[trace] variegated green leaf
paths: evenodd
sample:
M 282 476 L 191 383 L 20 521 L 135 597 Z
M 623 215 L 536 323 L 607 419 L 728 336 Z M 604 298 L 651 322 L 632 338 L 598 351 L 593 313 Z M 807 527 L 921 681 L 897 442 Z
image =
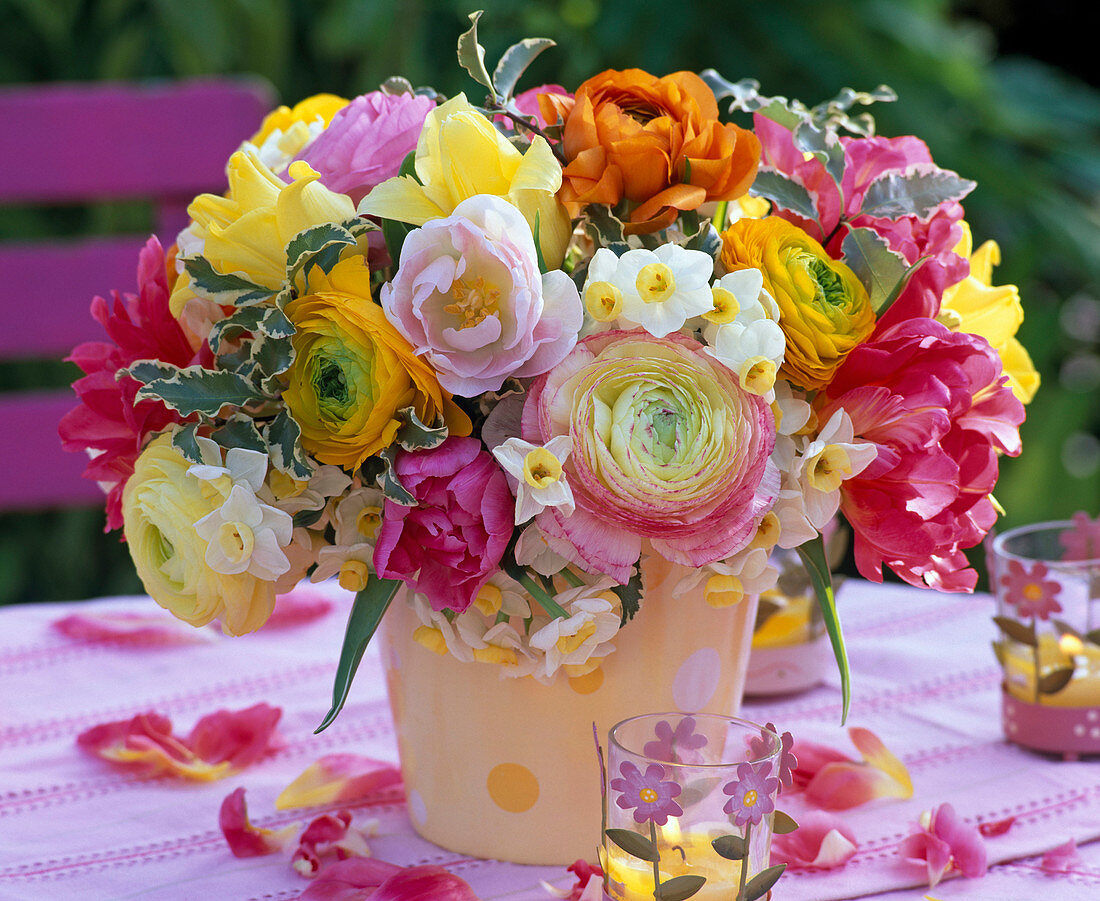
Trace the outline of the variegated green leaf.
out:
M 508 48 L 501 57 L 493 73 L 492 82 L 496 94 L 503 100 L 511 99 L 518 81 L 534 59 L 549 47 L 557 46 L 555 41 L 545 38 L 527 38 Z
M 828 128 L 821 128 L 809 119 L 800 122 L 794 129 L 793 140 L 796 148 L 805 153 L 810 153 L 819 160 L 835 183 L 839 187 L 842 181 L 845 161 L 843 148 L 835 131 Z
M 812 199 L 805 187 L 777 171 L 770 169 L 760 169 L 749 192 L 754 196 L 764 197 L 775 205 L 810 220 L 817 220 L 818 214 Z
M 359 217 L 347 220 L 342 223 L 342 227 L 349 231 L 357 241 L 366 235 L 370 232 L 379 230 L 379 226 L 367 218 Z
M 299 481 L 309 480 L 313 472 L 313 467 L 300 446 L 300 428 L 295 420 L 284 409 L 268 425 L 264 431 L 271 463 L 277 470 Z
M 265 335 L 272 338 L 288 338 L 295 334 L 295 327 L 279 306 L 271 306 L 266 309 L 259 325 L 260 331 Z
M 408 492 L 397 477 L 394 467 L 396 448 L 392 445 L 375 456 L 367 459 L 363 465 L 364 482 L 368 484 L 375 483 L 387 499 L 403 506 L 411 507 L 416 506 L 416 498 Z
M 199 295 L 222 305 L 245 306 L 261 302 L 271 297 L 275 292 L 268 288 L 258 285 L 236 275 L 225 275 L 218 273 L 206 259 L 201 256 L 184 260 L 185 268 L 191 280 L 190 287 Z
M 976 186 L 975 182 L 961 177 L 953 171 L 941 169 L 932 164 L 917 164 L 908 168 L 904 173 L 888 172 L 871 182 L 864 195 L 860 213 L 868 216 L 894 219 L 910 215 L 915 216 L 922 221 L 927 221 L 942 204 L 959 201 L 970 193 Z
M 477 30 L 478 22 L 484 11 L 479 10 L 468 14 L 471 21 L 471 27 L 458 38 L 457 50 L 458 62 L 471 76 L 475 81 L 492 91 L 493 83 L 485 65 L 485 50 L 478 41 Z
M 172 438 L 173 447 L 181 453 L 190 462 L 198 464 L 203 462 L 200 449 L 197 443 L 197 424 L 188 424 L 174 431 Z
M 263 453 L 267 453 L 267 446 L 256 426 L 252 417 L 241 414 L 233 414 L 227 421 L 212 432 L 210 437 L 224 448 L 242 448 Z
M 877 312 L 883 307 L 898 283 L 905 275 L 909 264 L 901 255 L 891 250 L 886 240 L 871 228 L 852 228 L 844 238 L 842 245 L 844 261 L 855 273 L 866 289 L 873 309 Z
M 642 580 L 640 568 L 636 566 L 631 577 L 627 583 L 613 586 L 611 590 L 619 597 L 622 607 L 621 623 L 624 625 L 636 615 L 640 608 L 642 596 Z
M 448 434 L 447 428 L 443 421 L 442 417 L 437 415 L 436 420 L 431 426 L 424 424 L 419 418 L 414 407 L 410 406 L 397 411 L 395 418 L 402 422 L 394 440 L 405 450 L 421 450 L 434 448 L 442 444 Z
M 192 366 L 177 371 L 171 377 L 156 379 L 143 386 L 138 392 L 138 398 L 156 398 L 185 417 L 198 412 L 208 416 L 216 416 L 225 406 L 242 407 L 251 403 L 260 403 L 267 399 L 260 395 L 255 385 L 234 372 L 204 369 L 200 366 Z
M 139 360 L 131 364 L 125 371 L 128 375 L 145 385 L 157 380 L 169 378 L 179 371 L 179 367 L 157 360 Z
M 258 365 L 261 373 L 266 377 L 270 377 L 283 373 L 292 365 L 294 358 L 294 351 L 291 340 L 287 338 L 270 338 L 261 333 L 254 341 L 252 345 L 253 358 Z
M 208 342 L 213 352 L 217 354 L 224 341 L 232 341 L 247 333 L 253 333 L 258 329 L 267 312 L 263 306 L 249 306 L 237 310 L 231 315 L 215 323 L 212 328 L 208 337 Z
M 326 223 L 309 228 L 296 235 L 287 246 L 287 281 L 294 284 L 299 275 L 307 276 L 309 267 L 316 265 L 326 272 L 331 270 L 345 248 L 356 246 L 356 240 L 352 233 L 340 225 Z

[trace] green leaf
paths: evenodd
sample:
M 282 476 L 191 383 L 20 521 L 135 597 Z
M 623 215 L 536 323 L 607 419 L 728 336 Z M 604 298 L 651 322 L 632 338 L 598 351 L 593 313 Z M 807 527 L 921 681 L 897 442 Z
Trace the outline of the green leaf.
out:
M 807 119 L 800 122 L 794 130 L 793 139 L 796 148 L 803 152 L 811 153 L 823 164 L 827 172 L 839 188 L 843 177 L 845 160 L 843 147 L 835 131 L 827 128 L 820 127 L 811 120 Z
M 313 475 L 313 467 L 300 446 L 300 426 L 284 409 L 268 424 L 264 432 L 271 463 L 277 470 L 299 481 L 306 481 Z
M 258 285 L 236 275 L 225 275 L 218 273 L 206 259 L 201 256 L 184 260 L 185 268 L 191 280 L 190 287 L 199 295 L 223 305 L 246 306 L 260 302 L 277 293 L 271 289 Z
M 395 442 L 408 451 L 432 449 L 443 443 L 448 435 L 448 431 L 441 415 L 437 414 L 435 421 L 431 426 L 424 424 L 419 418 L 414 407 L 410 406 L 396 412 L 395 417 L 402 423 L 395 436 Z
M 917 259 L 912 265 L 908 267 L 887 298 L 876 312 L 877 316 L 880 318 L 888 311 L 893 304 L 900 296 L 913 276 L 920 267 L 931 258 L 931 255 L 926 255 Z
M 224 406 L 242 407 L 250 403 L 262 403 L 265 399 L 251 382 L 236 373 L 222 370 L 209 370 L 196 365 L 177 370 L 172 376 L 151 381 L 140 388 L 137 395 L 139 399 L 156 398 L 185 417 L 197 413 L 215 417 Z
M 927 221 L 942 204 L 961 200 L 977 186 L 975 182 L 961 177 L 953 171 L 941 169 L 931 164 L 918 164 L 909 167 L 904 173 L 888 172 L 871 182 L 864 195 L 860 214 L 894 219 L 909 215 L 915 216 L 922 221 Z
M 544 274 L 550 271 L 550 267 L 547 266 L 543 253 L 540 240 L 541 220 L 541 211 L 536 211 L 533 232 L 533 239 L 540 273 Z
M 747 852 L 744 837 L 733 834 L 727 834 L 714 839 L 711 844 L 717 854 L 725 859 L 733 861 L 743 860 Z
M 782 811 L 776 810 L 773 817 L 773 833 L 778 835 L 787 834 L 795 831 L 799 828 L 799 824 L 789 815 Z
M 403 506 L 414 507 L 417 503 L 415 497 L 404 488 L 396 474 L 395 467 L 395 460 L 397 449 L 391 445 L 376 455 L 367 459 L 363 465 L 364 481 L 367 485 L 373 482 L 382 490 L 386 498 Z
M 215 323 L 211 329 L 208 338 L 208 342 L 213 352 L 217 354 L 223 341 L 232 341 L 246 333 L 253 333 L 258 330 L 259 325 L 267 310 L 260 306 L 251 306 L 239 309 L 229 316 Z
M 484 11 L 480 10 L 468 14 L 472 24 L 469 30 L 459 36 L 457 46 L 458 62 L 470 75 L 478 83 L 493 91 L 493 82 L 486 68 L 484 60 L 485 50 L 478 41 L 477 32 L 478 22 Z
M 227 449 L 234 448 L 242 448 L 267 454 L 268 448 L 251 417 L 243 414 L 234 414 L 221 426 L 213 431 L 210 437 L 222 447 Z
M 258 325 L 260 331 L 268 337 L 278 339 L 292 337 L 296 331 L 295 327 L 279 306 L 271 306 L 264 311 L 264 315 Z
M 761 169 L 757 174 L 749 192 L 753 196 L 764 197 L 777 206 L 814 221 L 818 220 L 818 213 L 806 188 L 779 172 L 771 169 Z
M 605 835 L 625 852 L 635 858 L 649 862 L 659 862 L 659 852 L 654 843 L 647 838 L 629 830 L 616 828 L 610 828 L 605 831 Z
M 695 895 L 703 886 L 706 882 L 705 877 L 693 874 L 689 874 L 674 877 L 660 884 L 655 894 L 656 901 L 682 901 Z
M 358 666 L 366 649 L 401 582 L 397 580 L 382 579 L 371 573 L 365 586 L 356 596 L 348 622 L 334 683 L 331 708 L 314 733 L 320 733 L 333 722 L 345 703 Z
M 831 574 L 825 555 L 823 539 L 820 534 L 797 548 L 798 553 L 809 574 L 838 666 L 841 679 L 842 697 L 842 726 L 846 720 L 850 704 L 851 687 L 850 682 L 850 670 L 834 594 Z
M 765 895 L 779 879 L 786 868 L 786 864 L 780 864 L 768 868 L 762 871 L 755 876 L 746 884 L 742 901 L 752 901 Z
M 329 271 L 338 259 L 344 248 L 356 246 L 356 239 L 345 227 L 331 223 L 327 223 L 308 228 L 297 234 L 289 243 L 286 250 L 287 266 L 287 281 L 293 283 L 298 275 L 307 276 L 309 267 L 319 264 L 324 271 Z M 335 250 L 335 254 L 325 252 Z
M 1075 669 L 1071 666 L 1069 667 L 1060 667 L 1053 670 L 1040 678 L 1038 685 L 1039 692 L 1043 694 L 1054 694 L 1062 690 L 1072 681 Z
M 994 616 L 993 621 L 1006 636 L 1019 643 L 1031 647 L 1038 647 L 1038 639 L 1034 627 L 1003 616 Z
M 252 356 L 262 374 L 267 377 L 278 375 L 289 369 L 296 355 L 290 338 L 273 338 L 261 333 L 252 343 Z
M 547 49 L 556 45 L 555 41 L 545 38 L 527 38 L 508 48 L 501 57 L 492 75 L 492 85 L 498 97 L 506 101 L 512 98 L 516 86 L 520 78 L 534 59 Z
M 402 76 L 390 76 L 381 84 L 380 89 L 383 93 L 390 95 L 413 94 L 415 93 L 412 83 L 406 78 Z
M 855 273 L 868 292 L 872 308 L 877 312 L 883 307 L 900 280 L 904 278 L 908 267 L 907 261 L 899 254 L 891 250 L 886 240 L 870 228 L 851 228 L 841 244 L 844 261 Z
M 596 245 L 612 248 L 619 256 L 629 248 L 624 232 L 624 223 L 614 214 L 609 206 L 602 204 L 590 204 L 585 210 L 588 231 Z M 615 249 L 620 245 L 622 250 Z
M 701 251 L 716 259 L 722 248 L 722 240 L 717 230 L 710 221 L 703 223 L 697 232 L 681 245 L 686 249 Z
M 324 507 L 314 510 L 308 509 L 302 510 L 292 516 L 292 523 L 295 528 L 308 528 L 316 524 L 322 517 L 324 513 Z
M 203 463 L 201 452 L 197 442 L 197 424 L 187 424 L 172 434 L 172 446 L 192 463 L 199 464 Z
M 636 566 L 628 583 L 614 586 L 610 589 L 620 598 L 622 609 L 622 615 L 621 624 L 624 625 L 636 615 L 640 608 L 642 593 L 642 579 L 640 567 Z
M 141 383 L 146 384 L 162 379 L 171 377 L 179 371 L 179 367 L 157 360 L 140 360 L 134 362 L 125 370 L 127 374 Z

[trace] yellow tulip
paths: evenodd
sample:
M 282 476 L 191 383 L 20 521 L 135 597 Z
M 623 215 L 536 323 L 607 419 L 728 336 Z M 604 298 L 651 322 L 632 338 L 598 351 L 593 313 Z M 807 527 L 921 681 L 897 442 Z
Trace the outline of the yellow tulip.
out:
M 1024 316 L 1018 289 L 1015 285 L 992 286 L 992 268 L 1000 263 L 1000 250 L 995 241 L 988 240 L 972 253 L 972 234 L 968 223 L 962 220 L 963 236 L 953 252 L 970 260 L 970 275 L 944 292 L 938 320 L 954 330 L 976 334 L 986 339 L 999 355 L 1010 387 L 1021 402 L 1027 404 L 1032 400 L 1039 387 L 1040 379 L 1027 351 L 1015 336 Z
M 482 194 L 500 196 L 518 208 L 534 231 L 537 217 L 543 259 L 552 269 L 561 265 L 571 234 L 571 222 L 565 207 L 556 198 L 562 179 L 561 168 L 546 140 L 536 136 L 523 154 L 496 129 L 490 120 L 470 105 L 464 94 L 460 94 L 428 113 L 415 154 L 416 180 L 410 176 L 392 178 L 374 188 L 359 204 L 360 213 L 420 226 L 433 219 L 449 216 L 457 205 L 471 196 Z

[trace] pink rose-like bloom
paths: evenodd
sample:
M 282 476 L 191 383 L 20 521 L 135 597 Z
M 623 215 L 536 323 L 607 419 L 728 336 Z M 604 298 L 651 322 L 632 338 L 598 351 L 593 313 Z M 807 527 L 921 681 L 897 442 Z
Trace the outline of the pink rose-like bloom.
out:
M 848 412 L 859 440 L 875 442 L 879 451 L 875 462 L 842 486 L 842 511 L 853 529 L 856 564 L 863 577 L 880 582 L 884 563 L 909 584 L 947 591 L 972 591 L 977 578 L 962 551 L 979 543 L 995 522 L 996 512 L 990 497 L 998 476 L 998 451 L 1014 456 L 1020 452 L 1018 427 L 1024 418 L 1023 406 L 1006 384 L 999 357 L 984 339 L 968 333 L 952 332 L 932 320 L 916 319 L 882 331 L 850 354 L 826 390 L 819 416 L 825 422 L 839 407 Z
M 658 339 L 646 333 L 613 331 L 586 337 L 558 367 L 532 384 L 523 408 L 523 439 L 542 445 L 558 435 L 571 436 L 574 448 L 564 467 L 577 507 L 569 518 L 551 507 L 537 517 L 538 524 L 554 551 L 587 569 L 603 572 L 622 583 L 628 581 L 645 539 L 668 561 L 697 567 L 723 559 L 747 545 L 759 521 L 778 495 L 778 472 L 768 459 L 775 441 L 774 418 L 765 400 L 742 390 L 735 374 L 704 352 L 697 341 L 677 334 Z
M 436 611 L 448 608 L 460 613 L 467 609 L 490 576 L 497 570 L 513 530 L 514 501 L 503 472 L 477 439 L 452 437 L 433 449 L 399 454 L 395 466 L 396 477 L 418 502 L 415 507 L 406 507 L 386 499 L 373 557 L 375 570 L 381 578 L 399 579 L 426 596 Z
M 762 165 L 775 169 L 807 188 L 817 210 L 821 225 L 782 208 L 775 213 L 799 226 L 820 241 L 836 232 L 826 247 L 833 257 L 840 258 L 842 241 L 850 228 L 869 227 L 886 240 L 891 250 L 901 254 L 910 265 L 926 254 L 930 258 L 917 270 L 894 305 L 879 321 L 878 330 L 913 317 L 933 318 L 938 314 L 943 290 L 969 275 L 969 262 L 953 252 L 962 234 L 963 207 L 956 201 L 942 203 L 924 221 L 912 215 L 892 219 L 858 214 L 871 182 L 888 173 L 932 172 L 937 169 L 926 144 L 915 136 L 855 138 L 841 137 L 846 162 L 840 191 L 817 158 L 804 159 L 802 152 L 795 148 L 790 130 L 760 115 L 754 116 L 754 129 L 762 144 Z M 842 214 L 850 219 L 850 224 L 837 229 Z
M 389 178 L 396 176 L 406 155 L 415 149 L 425 118 L 436 104 L 430 98 L 406 93 L 390 95 L 380 91 L 374 91 L 356 98 L 336 114 L 329 125 L 299 156 L 320 174 L 320 182 L 330 190 L 349 195 L 356 203 L 374 187 Z
M 583 321 L 583 310 L 576 284 L 560 269 L 540 275 L 533 235 L 524 217 L 514 206 L 497 196 L 477 195 L 460 203 L 451 216 L 430 221 L 409 234 L 403 245 L 399 269 L 394 280 L 381 289 L 381 304 L 388 318 L 437 372 L 440 384 L 451 393 L 467 397 L 499 389 L 507 377 L 532 377 L 547 372 L 571 351 Z

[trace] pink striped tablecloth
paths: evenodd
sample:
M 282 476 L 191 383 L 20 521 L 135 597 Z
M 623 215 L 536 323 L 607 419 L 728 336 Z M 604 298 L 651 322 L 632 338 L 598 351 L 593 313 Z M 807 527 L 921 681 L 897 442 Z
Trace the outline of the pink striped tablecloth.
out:
M 148 599 L 131 598 L 0 608 L 0 899 L 240 899 L 284 901 L 298 897 L 306 882 L 289 868 L 289 853 L 239 860 L 230 855 L 216 821 L 221 800 L 238 785 L 246 787 L 250 816 L 257 825 L 274 828 L 300 818 L 299 812 L 275 813 L 274 799 L 293 777 L 322 755 L 343 750 L 396 761 L 396 749 L 377 654 L 367 651 L 348 705 L 333 727 L 316 737 L 312 732 L 327 705 L 350 596 L 325 585 L 334 607 L 330 614 L 306 624 L 233 640 L 203 629 L 200 641 L 163 646 L 75 641 L 51 626 L 73 612 L 156 610 Z M 1100 766 L 1096 761 L 1067 763 L 1025 752 L 1003 741 L 999 717 L 999 672 L 990 650 L 992 602 L 986 596 L 964 597 L 849 581 L 840 596 L 856 686 L 848 724 L 870 728 L 904 760 L 916 788 L 912 800 L 878 802 L 843 814 L 861 845 L 855 857 L 840 871 L 787 873 L 772 895 L 778 901 L 856 898 L 1100 899 Z M 283 708 L 281 749 L 229 780 L 204 784 L 128 776 L 76 750 L 76 735 L 94 724 L 155 710 L 171 717 L 178 733 L 186 733 L 200 716 L 221 708 L 239 709 L 263 700 Z M 354 806 L 355 823 L 378 820 L 373 854 L 396 864 L 440 864 L 466 879 L 482 899 L 549 899 L 539 883 L 572 884 L 561 869 L 519 866 L 456 856 L 414 836 L 399 789 L 387 789 Z M 970 823 L 1016 817 L 1007 834 L 986 840 L 992 867 L 983 879 L 950 879 L 929 891 L 918 867 L 898 860 L 895 849 L 921 811 L 947 801 Z M 745 704 L 744 715 L 856 755 L 840 722 L 840 695 L 833 682 L 798 696 Z M 1081 855 L 1066 873 L 1050 874 L 1040 866 L 1042 854 L 1072 838 Z M 797 795 L 781 805 L 798 816 Z

